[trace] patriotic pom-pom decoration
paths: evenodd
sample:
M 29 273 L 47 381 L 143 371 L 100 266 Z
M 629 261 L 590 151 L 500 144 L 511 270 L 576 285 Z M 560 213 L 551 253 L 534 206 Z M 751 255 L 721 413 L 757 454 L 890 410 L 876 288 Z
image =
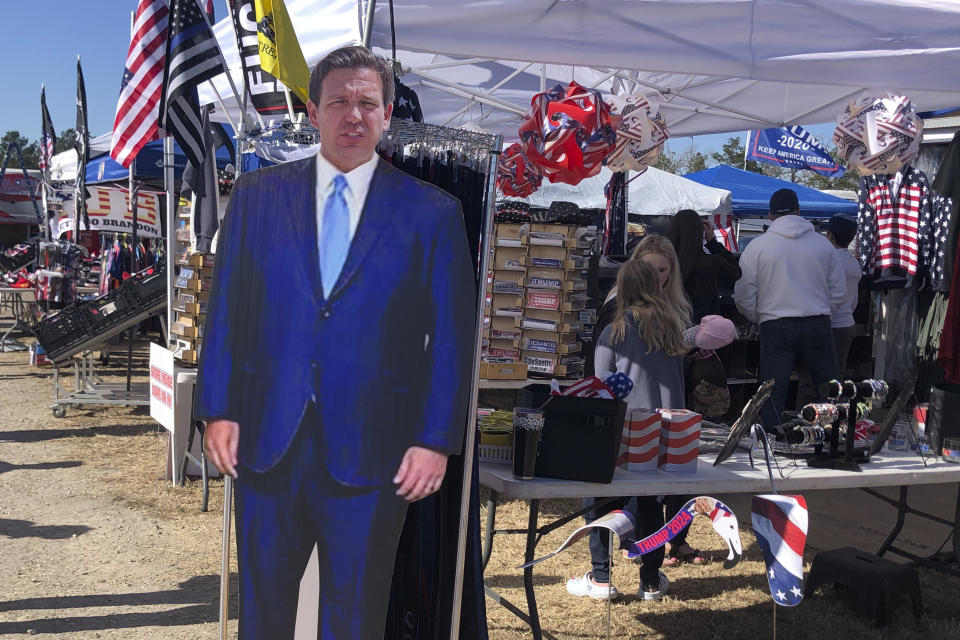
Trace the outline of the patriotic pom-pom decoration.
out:
M 923 124 L 909 98 L 889 93 L 879 96 L 866 93 L 850 102 L 838 118 L 833 140 L 844 162 L 862 175 L 896 173 L 917 155 L 922 136 Z
M 614 96 L 611 101 L 612 110 L 621 118 L 616 130 L 616 139 L 614 151 L 605 159 L 605 163 L 612 171 L 633 171 L 642 172 L 656 163 L 665 142 L 669 136 L 668 128 L 657 104 L 651 102 L 642 94 Z
M 506 148 L 501 155 L 497 170 L 497 187 L 504 196 L 526 198 L 538 189 L 542 183 L 542 176 L 538 168 L 532 164 L 524 154 L 522 146 L 518 143 L 513 143 Z
M 598 174 L 605 158 L 615 147 L 616 135 L 610 108 L 602 99 L 599 91 L 587 89 L 572 81 L 565 90 L 559 83 L 553 89 L 534 95 L 526 120 L 518 130 L 526 156 L 552 183 L 561 182 L 575 185 L 585 178 Z

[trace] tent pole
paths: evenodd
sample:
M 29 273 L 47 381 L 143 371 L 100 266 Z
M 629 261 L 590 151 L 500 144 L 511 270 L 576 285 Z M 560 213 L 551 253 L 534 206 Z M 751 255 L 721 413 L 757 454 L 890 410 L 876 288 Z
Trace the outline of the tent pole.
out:
M 464 448 L 463 478 L 461 492 L 460 518 L 458 533 L 456 569 L 454 584 L 451 619 L 450 640 L 459 640 L 459 636 L 466 549 L 466 535 L 469 519 L 473 473 L 476 430 L 475 423 L 476 419 L 479 385 L 484 309 L 486 294 L 485 284 L 487 271 L 489 267 L 490 243 L 493 233 L 493 224 L 496 193 L 496 173 L 503 139 L 502 135 L 497 135 L 489 152 L 489 165 L 487 173 L 485 217 L 480 249 L 479 280 L 480 284 L 477 296 L 477 314 L 475 326 L 475 344 L 469 407 Z
M 173 325 L 173 310 L 172 297 L 174 289 L 175 273 L 175 260 L 176 204 L 175 198 L 173 138 L 167 135 L 163 138 L 164 142 L 163 164 L 164 168 L 164 183 L 166 194 L 167 242 L 166 270 L 167 278 L 167 325 L 166 345 L 168 349 L 172 341 L 171 329 Z
M 372 31 L 374 15 L 376 7 L 376 0 L 367 0 L 367 8 L 364 26 L 363 36 L 363 40 L 362 42 L 363 46 L 369 49 L 371 45 L 372 37 Z

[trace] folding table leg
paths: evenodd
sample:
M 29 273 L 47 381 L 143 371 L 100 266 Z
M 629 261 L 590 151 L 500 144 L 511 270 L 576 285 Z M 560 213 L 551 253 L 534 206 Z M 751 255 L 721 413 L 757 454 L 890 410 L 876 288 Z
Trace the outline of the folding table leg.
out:
M 882 557 L 892 546 L 903 527 L 907 510 L 907 499 L 908 485 L 900 485 L 899 499 L 897 505 L 897 520 L 893 530 L 889 534 L 876 555 Z
M 482 571 L 486 570 L 492 551 L 498 495 L 495 491 L 491 490 L 489 496 L 487 503 L 487 514 L 484 533 L 484 542 L 482 556 Z
M 524 569 L 523 579 L 527 602 L 531 629 L 534 640 L 542 640 L 542 634 L 537 607 L 536 598 L 533 582 L 533 567 L 529 566 Z M 539 535 L 538 522 L 539 500 L 531 498 L 524 559 L 525 563 L 534 560 L 535 549 Z
M 957 494 L 955 510 L 955 514 L 953 522 L 953 552 L 955 561 L 960 562 L 960 482 L 957 485 Z

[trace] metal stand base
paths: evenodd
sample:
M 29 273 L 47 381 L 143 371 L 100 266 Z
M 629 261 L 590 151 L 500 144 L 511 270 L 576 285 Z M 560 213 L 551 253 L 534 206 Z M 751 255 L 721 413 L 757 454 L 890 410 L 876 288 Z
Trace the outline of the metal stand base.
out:
M 124 405 L 146 406 L 150 405 L 149 384 L 145 383 L 132 384 L 129 391 L 125 382 L 107 383 L 94 371 L 94 359 L 92 351 L 84 351 L 79 359 L 72 359 L 74 386 L 72 391 L 61 384 L 61 375 L 60 368 L 64 363 L 54 363 L 53 379 L 54 393 L 53 402 L 50 407 L 55 418 L 65 417 L 67 404 L 75 408 L 81 404 Z
M 958 484 L 954 515 L 954 520 L 952 521 L 912 508 L 907 503 L 909 486 L 900 486 L 899 498 L 894 500 L 872 489 L 862 488 L 861 490 L 880 500 L 897 508 L 897 520 L 892 530 L 875 555 L 883 557 L 888 551 L 909 559 L 915 564 L 921 565 L 960 578 L 960 484 Z M 952 539 L 952 552 L 938 552 L 928 557 L 923 557 L 895 546 L 896 539 L 903 527 L 908 513 L 949 527 L 951 531 L 948 539 Z

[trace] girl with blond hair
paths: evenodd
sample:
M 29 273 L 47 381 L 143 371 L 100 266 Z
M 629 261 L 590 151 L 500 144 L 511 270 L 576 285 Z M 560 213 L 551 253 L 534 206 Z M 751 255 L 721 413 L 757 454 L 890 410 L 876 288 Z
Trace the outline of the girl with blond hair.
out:
M 683 322 L 684 329 L 690 326 L 692 321 L 692 307 L 684 287 L 678 255 L 673 243 L 667 236 L 653 234 L 642 239 L 633 252 L 630 260 L 642 260 L 652 265 L 657 271 L 665 297 L 676 310 Z M 698 550 L 691 547 L 686 542 L 688 529 L 684 529 L 667 546 L 667 556 L 663 564 L 669 567 L 685 562 L 698 565 L 704 564 L 708 561 Z M 663 503 L 669 521 L 685 504 L 690 496 L 664 496 Z M 678 409 L 687 407 L 682 397 L 675 405 L 657 405 L 657 407 Z
M 617 307 L 614 320 L 600 334 L 594 356 L 595 372 L 624 372 L 635 385 L 626 399 L 628 409 L 683 408 L 684 401 L 683 355 L 690 349 L 683 343 L 682 334 L 689 319 L 689 306 L 684 307 L 671 300 L 661 286 L 661 275 L 657 268 L 642 257 L 631 259 L 621 267 L 617 279 Z M 617 591 L 609 582 L 609 552 L 607 535 L 593 528 L 589 541 L 593 568 L 583 576 L 571 579 L 567 584 L 568 593 L 601 599 L 616 597 Z M 641 496 L 621 499 L 606 509 L 624 508 L 636 516 L 636 538 L 644 538 L 664 525 L 663 509 L 655 496 Z M 660 570 L 664 557 L 663 546 L 643 556 L 638 596 L 645 600 L 659 600 L 667 589 L 670 583 Z M 589 522 L 603 514 L 595 510 L 584 515 Z M 587 507 L 597 500 L 586 499 Z

